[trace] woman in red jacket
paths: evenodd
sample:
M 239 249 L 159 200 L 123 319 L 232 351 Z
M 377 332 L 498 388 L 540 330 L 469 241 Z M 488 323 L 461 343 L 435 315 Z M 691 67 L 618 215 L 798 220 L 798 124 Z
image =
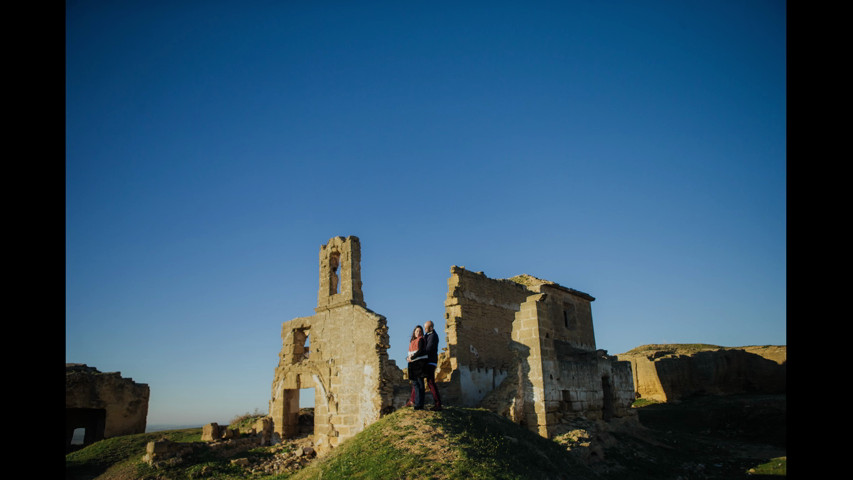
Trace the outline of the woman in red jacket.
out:
M 408 349 L 407 362 L 408 360 L 408 376 L 413 386 L 413 396 L 408 405 L 413 402 L 413 406 L 415 410 L 421 410 L 424 408 L 425 392 L 423 380 L 425 366 L 428 358 L 423 334 L 423 329 L 419 324 L 413 331 Z

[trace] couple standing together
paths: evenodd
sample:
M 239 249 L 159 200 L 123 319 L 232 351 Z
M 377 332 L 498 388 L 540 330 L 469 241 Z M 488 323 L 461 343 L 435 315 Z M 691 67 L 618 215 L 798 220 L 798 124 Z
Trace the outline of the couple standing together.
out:
M 419 325 L 415 327 L 409 345 L 407 358 L 408 364 L 408 376 L 412 384 L 412 393 L 406 406 L 413 406 L 416 411 L 424 409 L 425 394 L 424 379 L 426 381 L 434 400 L 433 410 L 442 410 L 441 401 L 435 382 L 435 371 L 437 367 L 438 353 L 438 336 L 434 329 L 433 322 L 427 321 L 424 325 L 426 331 Z

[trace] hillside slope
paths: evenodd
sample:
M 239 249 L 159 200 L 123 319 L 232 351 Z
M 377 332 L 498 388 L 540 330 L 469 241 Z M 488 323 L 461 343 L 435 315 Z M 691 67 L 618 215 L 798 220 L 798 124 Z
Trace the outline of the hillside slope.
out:
M 380 420 L 291 478 L 295 480 L 366 479 L 543 479 L 658 480 L 662 478 L 705 479 L 758 479 L 766 464 L 783 465 L 775 468 L 775 475 L 784 475 L 786 460 L 786 395 L 736 395 L 732 396 L 706 396 L 687 399 L 677 404 L 657 404 L 638 409 L 638 422 L 578 421 L 575 429 L 553 441 L 544 439 L 486 410 L 451 407 L 440 412 L 401 410 Z
M 321 479 L 420 479 L 425 480 L 466 479 L 593 479 L 598 477 L 579 460 L 567 455 L 564 448 L 486 410 L 449 407 L 440 412 L 422 411 L 402 409 L 379 420 L 323 458 L 293 476 L 293 480 Z
M 749 470 L 766 471 L 772 463 L 775 475 L 786 470 L 786 395 L 697 396 L 675 404 L 653 404 L 637 409 L 636 421 L 579 421 L 556 440 L 547 440 L 487 410 L 451 407 L 439 412 L 401 409 L 380 419 L 321 458 L 298 457 L 301 470 L 295 473 L 265 473 L 264 465 L 291 460 L 301 441 L 310 443 L 310 437 L 294 439 L 278 445 L 219 454 L 204 449 L 169 467 L 154 469 L 141 461 L 147 442 L 162 437 L 178 442 L 199 442 L 201 429 L 169 431 L 110 438 L 66 455 L 66 480 L 192 480 L 197 478 L 270 480 L 345 479 L 509 479 L 656 480 L 668 478 L 697 479 L 761 479 Z

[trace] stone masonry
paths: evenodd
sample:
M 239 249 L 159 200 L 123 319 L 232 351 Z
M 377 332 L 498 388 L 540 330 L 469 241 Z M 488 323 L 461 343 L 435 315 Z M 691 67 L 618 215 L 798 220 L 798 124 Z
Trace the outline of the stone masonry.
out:
M 281 332 L 282 348 L 273 381 L 270 408 L 274 432 L 279 438 L 290 438 L 299 435 L 299 389 L 314 387 L 314 444 L 319 454 L 324 454 L 344 440 L 353 436 L 378 419 L 382 414 L 393 410 L 394 384 L 403 383 L 402 372 L 387 356 L 389 346 L 386 319 L 367 308 L 362 295 L 360 264 L 360 242 L 356 236 L 333 238 L 320 248 L 318 301 L 314 316 L 296 318 L 283 324 Z
M 66 449 L 70 448 L 74 429 L 85 428 L 84 446 L 105 438 L 140 433 L 144 433 L 146 426 L 150 391 L 148 385 L 134 382 L 131 378 L 122 378 L 120 372 L 104 373 L 84 364 L 66 364 Z
M 436 378 L 445 405 L 488 408 L 546 437 L 555 436 L 560 426 L 578 418 L 602 420 L 620 417 L 636 418 L 630 408 L 634 393 L 630 362 L 620 362 L 596 349 L 591 312 L 591 295 L 524 274 L 509 280 L 497 280 L 453 266 L 446 303 L 446 346 L 440 357 Z M 320 247 L 318 300 L 314 315 L 284 322 L 281 329 L 282 347 L 272 386 L 270 406 L 274 438 L 291 438 L 299 435 L 299 389 L 315 388 L 313 441 L 320 456 L 359 432 L 383 415 L 403 406 L 411 390 L 401 369 L 388 358 L 389 338 L 386 318 L 368 309 L 362 294 L 359 238 L 334 237 Z
M 451 269 L 445 306 L 447 349 L 441 355 L 437 379 L 441 381 L 442 392 L 463 406 L 488 408 L 546 437 L 553 437 L 561 425 L 578 418 L 606 420 L 616 417 L 634 417 L 630 406 L 634 399 L 631 365 L 608 356 L 605 351 L 596 349 L 591 310 L 592 297 L 588 294 L 528 275 L 520 275 L 511 279 L 492 279 L 480 272 L 472 272 L 454 265 Z

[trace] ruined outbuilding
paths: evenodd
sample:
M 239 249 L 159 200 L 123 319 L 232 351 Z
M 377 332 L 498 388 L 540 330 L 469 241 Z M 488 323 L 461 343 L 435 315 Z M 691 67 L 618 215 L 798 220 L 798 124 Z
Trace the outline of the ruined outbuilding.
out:
M 445 306 L 447 348 L 441 355 L 437 380 L 444 382 L 443 391 L 462 406 L 488 408 L 547 438 L 554 436 L 562 426 L 576 419 L 601 420 L 633 416 L 630 406 L 634 399 L 633 382 L 630 363 L 618 361 L 596 348 L 591 309 L 592 295 L 528 275 L 521 275 L 508 279 L 492 279 L 480 272 L 472 272 L 454 265 L 451 269 Z
M 120 372 L 102 373 L 95 368 L 82 364 L 66 364 L 66 449 L 70 449 L 75 429 L 85 429 L 83 445 L 87 445 L 106 438 L 145 432 L 150 392 L 148 385 L 134 382 L 131 378 L 122 378 Z
M 440 356 L 436 377 L 445 405 L 488 408 L 548 438 L 558 433 L 559 427 L 579 418 L 604 421 L 620 417 L 632 417 L 631 404 L 635 397 L 630 363 L 618 361 L 596 347 L 592 322 L 591 295 L 527 275 L 499 281 L 454 265 L 448 284 L 444 350 Z M 274 376 L 270 406 L 274 437 L 289 438 L 299 435 L 299 389 L 315 388 L 313 441 L 321 455 L 383 416 L 403 406 L 411 393 L 403 371 L 388 357 L 389 339 L 386 317 L 367 309 L 362 292 L 359 238 L 334 237 L 320 247 L 318 300 L 314 315 L 284 322 L 281 329 L 282 347 Z

